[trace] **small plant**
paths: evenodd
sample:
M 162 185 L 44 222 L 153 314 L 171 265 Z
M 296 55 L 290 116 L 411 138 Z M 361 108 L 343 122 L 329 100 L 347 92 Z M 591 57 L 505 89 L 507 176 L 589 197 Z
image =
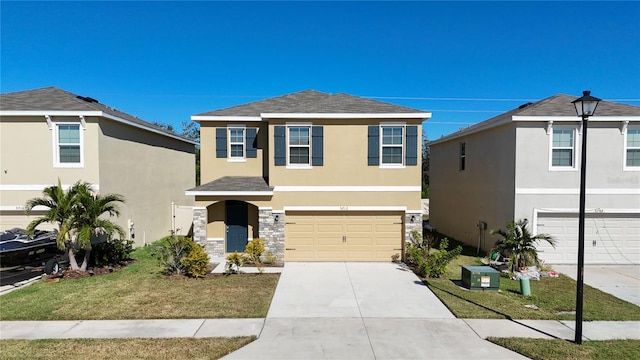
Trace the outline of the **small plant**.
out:
M 112 265 L 121 263 L 130 258 L 130 255 L 133 250 L 133 246 L 134 242 L 132 240 L 114 239 L 113 238 L 104 242 L 94 245 L 91 254 L 95 266 L 101 266 Z
M 240 273 L 240 268 L 244 265 L 246 261 L 246 256 L 243 254 L 239 254 L 237 251 L 232 254 L 229 254 L 226 259 L 227 261 L 226 274 Z
M 257 266 L 261 265 L 261 260 L 260 256 L 265 250 L 265 243 L 263 239 L 257 238 L 252 240 L 246 245 L 245 252 L 249 262 L 257 265 Z
M 491 252 L 497 251 L 504 256 L 509 258 L 509 271 L 514 272 L 520 268 L 532 265 L 539 265 L 539 260 L 535 244 L 540 241 L 546 241 L 555 248 L 556 240 L 549 235 L 545 234 L 532 235 L 527 228 L 528 220 L 524 219 L 516 222 L 512 221 L 507 224 L 506 229 L 495 229 L 490 232 L 503 238 L 498 240 Z
M 276 256 L 272 251 L 268 251 L 266 255 L 264 257 L 263 263 L 268 264 L 276 264 L 277 262 L 277 258 Z
M 205 251 L 203 247 L 196 244 L 187 255 L 182 262 L 184 266 L 186 275 L 192 277 L 197 278 L 201 278 L 205 277 L 208 271 L 209 255 Z
M 463 247 L 459 246 L 451 250 L 447 250 L 449 244 L 448 239 L 444 238 L 440 239 L 439 248 L 436 250 L 432 249 L 432 245 L 435 241 L 435 237 L 430 237 L 427 239 L 421 237 L 418 231 L 411 232 L 412 243 L 407 246 L 406 263 L 414 268 L 419 277 L 424 277 L 437 278 L 446 272 L 446 268 L 449 263 L 460 255 Z

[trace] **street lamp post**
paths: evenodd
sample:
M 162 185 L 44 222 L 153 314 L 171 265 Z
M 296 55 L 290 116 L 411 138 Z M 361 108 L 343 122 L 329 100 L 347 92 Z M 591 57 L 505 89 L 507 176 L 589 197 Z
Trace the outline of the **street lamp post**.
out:
M 585 234 L 585 198 L 587 147 L 587 127 L 588 117 L 593 115 L 600 99 L 591 96 L 590 91 L 585 90 L 582 97 L 577 99 L 572 102 L 575 107 L 577 115 L 582 118 L 582 138 L 580 186 L 579 213 L 578 238 L 578 262 L 577 283 L 576 306 L 575 341 L 576 344 L 582 344 L 583 299 L 584 268 Z

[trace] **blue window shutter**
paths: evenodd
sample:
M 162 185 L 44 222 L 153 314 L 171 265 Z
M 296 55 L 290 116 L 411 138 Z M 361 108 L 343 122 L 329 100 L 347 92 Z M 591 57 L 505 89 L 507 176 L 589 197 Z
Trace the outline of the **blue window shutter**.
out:
M 247 128 L 246 131 L 246 157 L 249 158 L 256 158 L 257 156 L 257 148 L 256 139 L 257 129 L 255 128 Z
M 368 128 L 368 166 L 374 166 L 379 165 L 379 126 L 375 125 L 369 125 Z
M 408 126 L 406 127 L 405 164 L 408 166 L 417 166 L 417 151 L 418 145 L 417 140 L 418 130 L 417 126 Z
M 225 128 L 217 128 L 216 131 L 216 157 L 219 158 L 226 158 L 227 156 L 227 129 Z
M 312 166 L 323 166 L 323 126 L 312 126 Z
M 274 166 L 282 166 L 286 165 L 286 145 L 285 130 L 285 126 L 274 126 Z

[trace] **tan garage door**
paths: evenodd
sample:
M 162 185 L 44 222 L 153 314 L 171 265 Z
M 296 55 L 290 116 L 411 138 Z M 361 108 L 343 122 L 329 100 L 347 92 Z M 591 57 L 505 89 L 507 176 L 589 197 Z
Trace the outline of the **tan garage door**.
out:
M 395 254 L 401 255 L 403 233 L 402 214 L 386 212 L 305 212 L 286 212 L 285 241 L 285 261 L 390 261 Z
M 640 264 L 640 214 L 587 213 L 585 217 L 585 264 Z M 539 215 L 537 228 L 538 232 L 551 235 L 558 241 L 555 249 L 546 242 L 541 243 L 537 247 L 539 258 L 550 264 L 576 264 L 578 249 L 578 214 L 554 213 L 543 213 Z

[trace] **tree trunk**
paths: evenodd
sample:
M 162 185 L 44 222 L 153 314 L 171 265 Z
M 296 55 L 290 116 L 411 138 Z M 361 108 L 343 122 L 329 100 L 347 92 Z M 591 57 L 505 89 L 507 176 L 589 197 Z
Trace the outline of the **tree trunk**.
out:
M 87 249 L 86 248 L 84 257 L 83 262 L 80 268 L 80 271 L 87 271 L 87 270 L 90 254 L 91 249 Z
M 78 265 L 74 255 L 73 250 L 71 246 L 67 246 L 67 250 L 70 264 L 71 270 L 78 270 Z

